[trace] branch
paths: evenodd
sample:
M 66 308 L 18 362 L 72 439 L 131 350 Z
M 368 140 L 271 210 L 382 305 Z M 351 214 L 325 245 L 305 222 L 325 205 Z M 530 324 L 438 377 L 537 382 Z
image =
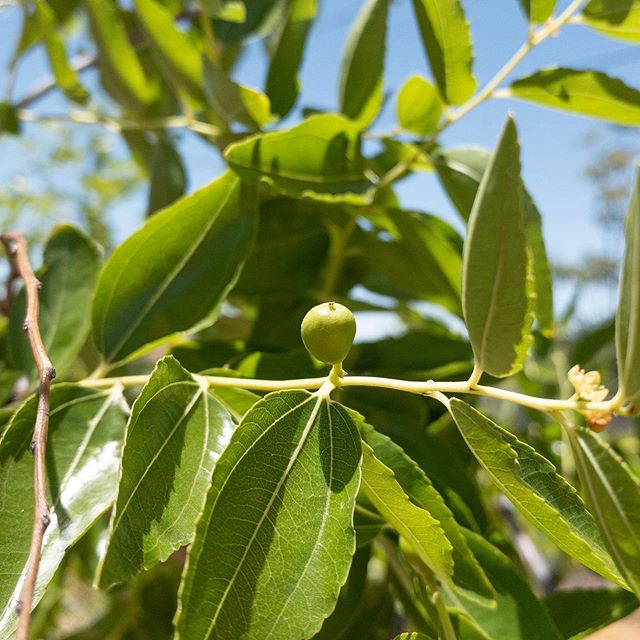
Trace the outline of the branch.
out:
M 27 334 L 39 375 L 38 403 L 33 436 L 30 447 L 34 457 L 34 520 L 31 544 L 26 571 L 17 608 L 19 617 L 15 640 L 28 640 L 34 591 L 41 557 L 43 537 L 50 521 L 46 490 L 46 463 L 45 459 L 49 414 L 51 381 L 57 373 L 47 355 L 41 336 L 38 322 L 39 306 L 38 291 L 41 285 L 34 273 L 29 262 L 26 240 L 22 234 L 10 231 L 1 234 L 0 237 L 11 265 L 12 273 L 17 273 L 23 280 L 26 294 L 27 306 L 23 327 Z

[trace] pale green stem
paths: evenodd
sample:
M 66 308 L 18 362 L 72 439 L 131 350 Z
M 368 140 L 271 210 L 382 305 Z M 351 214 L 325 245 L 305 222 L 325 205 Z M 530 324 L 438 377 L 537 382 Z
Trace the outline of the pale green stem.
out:
M 436 130 L 431 138 L 420 144 L 412 157 L 397 164 L 381 177 L 377 185 L 378 189 L 388 186 L 403 175 L 422 152 L 426 151 L 433 145 L 440 134 L 449 127 L 493 95 L 499 86 L 534 48 L 556 32 L 563 26 L 570 21 L 586 0 L 574 0 L 558 16 L 549 20 L 537 30 L 530 30 L 527 40 L 512 56 L 505 64 L 487 83 L 482 89 L 456 110 L 448 114 L 446 119 Z
M 211 387 L 226 388 L 239 388 L 258 391 L 273 391 L 299 389 L 318 390 L 327 380 L 336 388 L 353 387 L 369 387 L 389 389 L 423 395 L 433 396 L 442 401 L 438 394 L 452 393 L 477 395 L 511 402 L 545 412 L 567 410 L 582 411 L 586 410 L 625 414 L 622 397 L 619 393 L 610 400 L 598 402 L 590 402 L 579 400 L 562 400 L 536 397 L 512 391 L 483 385 L 470 386 L 469 382 L 412 381 L 389 378 L 368 376 L 342 376 L 341 365 L 335 365 L 328 377 L 285 380 L 266 380 L 216 376 L 201 376 Z M 92 388 L 108 388 L 115 384 L 120 384 L 125 387 L 142 386 L 149 380 L 148 374 L 110 378 L 82 380 L 79 384 Z
M 483 372 L 477 363 L 475 363 L 473 370 L 467 382 L 467 383 L 470 388 L 473 388 L 477 386 Z

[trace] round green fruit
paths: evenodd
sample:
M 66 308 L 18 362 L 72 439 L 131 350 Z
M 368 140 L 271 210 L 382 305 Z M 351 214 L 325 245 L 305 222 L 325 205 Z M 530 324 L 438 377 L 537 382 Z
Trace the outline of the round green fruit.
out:
M 301 325 L 301 333 L 302 339 L 308 351 L 317 359 L 328 364 L 337 364 L 342 362 L 346 357 L 352 345 L 356 332 L 356 322 L 352 313 L 347 307 L 335 302 L 326 302 L 313 307 L 305 316 Z

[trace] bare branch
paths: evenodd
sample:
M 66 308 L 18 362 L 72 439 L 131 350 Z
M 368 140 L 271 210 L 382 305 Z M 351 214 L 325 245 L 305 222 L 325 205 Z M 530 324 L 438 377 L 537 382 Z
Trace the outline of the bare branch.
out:
M 28 640 L 34 591 L 41 557 L 43 537 L 50 521 L 46 490 L 46 463 L 45 458 L 49 416 L 51 382 L 57 373 L 48 357 L 41 337 L 38 320 L 39 308 L 38 292 L 41 285 L 34 273 L 29 261 L 26 240 L 22 234 L 10 231 L 1 234 L 0 237 L 11 264 L 12 273 L 18 274 L 24 282 L 27 304 L 23 328 L 27 333 L 34 359 L 38 369 L 39 379 L 38 403 L 33 436 L 30 447 L 34 457 L 34 522 L 31 543 L 26 572 L 17 609 L 19 617 L 16 640 Z

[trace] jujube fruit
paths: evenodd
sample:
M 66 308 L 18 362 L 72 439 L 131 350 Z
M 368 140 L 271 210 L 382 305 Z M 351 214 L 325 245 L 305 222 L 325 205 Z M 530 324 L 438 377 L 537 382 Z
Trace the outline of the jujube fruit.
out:
M 328 302 L 317 305 L 308 311 L 301 324 L 301 333 L 302 339 L 308 351 L 317 359 L 328 364 L 337 364 L 342 362 L 346 357 L 352 345 L 356 332 L 356 321 L 351 311 L 345 306 L 335 302 Z

